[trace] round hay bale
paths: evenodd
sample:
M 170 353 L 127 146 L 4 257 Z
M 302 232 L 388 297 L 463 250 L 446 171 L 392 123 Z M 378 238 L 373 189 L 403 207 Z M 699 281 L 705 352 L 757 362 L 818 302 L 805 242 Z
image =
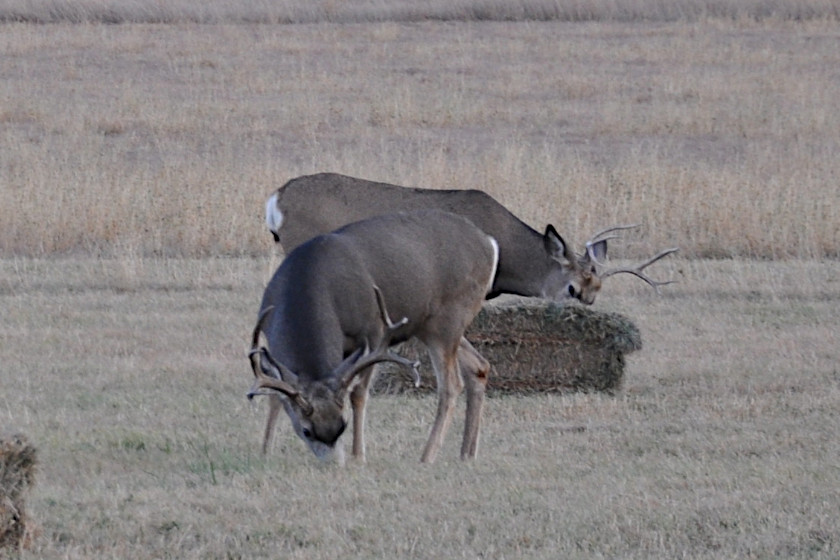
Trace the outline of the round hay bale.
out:
M 526 304 L 484 307 L 467 331 L 466 337 L 491 364 L 492 369 L 488 384 L 488 394 L 587 391 L 615 392 L 621 385 L 625 363 L 624 355 L 642 348 L 639 329 L 622 315 L 597 311 L 580 305 Z M 399 393 L 415 390 L 410 373 L 392 364 L 387 364 L 374 381 L 373 393 Z M 435 391 L 436 382 L 423 345 L 411 340 L 398 351 L 406 357 L 421 360 L 421 391 Z
M 0 548 L 19 549 L 28 546 L 28 541 L 34 533 L 31 522 L 25 511 L 25 497 L 28 490 L 33 484 L 36 462 L 36 450 L 28 442 L 25 436 L 17 434 L 12 436 L 0 438 Z

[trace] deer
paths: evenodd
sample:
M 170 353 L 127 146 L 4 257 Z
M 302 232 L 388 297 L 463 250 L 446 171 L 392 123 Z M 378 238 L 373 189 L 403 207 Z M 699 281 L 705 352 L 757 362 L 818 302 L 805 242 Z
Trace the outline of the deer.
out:
M 487 300 L 505 294 L 540 298 L 560 303 L 573 299 L 587 305 L 593 304 L 606 278 L 621 273 L 629 273 L 643 280 L 658 292 L 660 287 L 672 281 L 655 281 L 644 272 L 646 267 L 679 250 L 675 248 L 665 249 L 637 266 L 607 269 L 604 264 L 607 254 L 607 241 L 618 237 L 617 232 L 638 227 L 634 225 L 611 227 L 598 232 L 585 242 L 584 251 L 578 256 L 549 223 L 542 234 L 527 225 L 487 193 L 479 190 L 442 190 L 405 187 L 332 173 L 320 173 L 291 179 L 268 197 L 265 209 L 266 223 L 276 242 L 286 251 L 290 251 L 312 237 L 335 229 L 349 223 L 379 214 L 428 208 L 434 208 L 464 216 L 497 241 L 501 250 L 498 272 Z
M 296 433 L 319 459 L 343 462 L 344 454 L 340 439 L 347 425 L 343 413 L 348 394 L 353 414 L 353 457 L 365 461 L 364 423 L 368 389 L 375 363 L 389 361 L 413 368 L 417 379 L 417 365 L 389 349 L 412 337 L 421 341 L 427 349 L 437 382 L 438 404 L 435 419 L 420 461 L 433 463 L 441 447 L 458 397 L 466 386 L 467 405 L 461 457 L 469 460 L 477 455 L 482 409 L 490 365 L 464 337 L 464 332 L 479 311 L 496 277 L 499 259 L 498 242 L 465 218 L 436 208 L 371 217 L 312 238 L 288 252 L 265 288 L 249 354 L 255 381 L 247 396 L 269 395 L 270 409 L 262 447 L 266 452 L 281 405 L 289 417 Z

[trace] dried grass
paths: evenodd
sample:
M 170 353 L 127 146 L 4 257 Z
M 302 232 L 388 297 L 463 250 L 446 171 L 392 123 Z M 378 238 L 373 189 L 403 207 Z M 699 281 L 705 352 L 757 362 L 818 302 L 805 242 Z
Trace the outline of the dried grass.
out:
M 4 25 L 0 43 L 2 109 L 0 207 L 0 255 L 121 254 L 127 246 L 137 256 L 262 255 L 269 246 L 261 214 L 264 197 L 293 176 L 328 170 L 410 186 L 486 189 L 534 227 L 552 223 L 575 245 L 594 231 L 615 223 L 644 223 L 636 238 L 614 245 L 613 256 L 639 257 L 658 247 L 678 245 L 688 257 L 819 258 L 840 256 L 840 192 L 837 188 L 840 112 L 833 109 L 840 90 L 836 24 L 817 20 L 749 21 L 712 20 L 673 23 L 549 22 L 396 23 L 293 25 Z
M 775 19 L 837 19 L 840 15 L 837 6 L 826 0 L 673 0 L 666 2 L 651 0 L 591 0 L 584 2 L 577 0 L 437 0 L 418 4 L 409 0 L 369 0 L 350 2 L 284 0 L 275 2 L 255 1 L 245 5 L 227 0 L 211 0 L 199 3 L 182 0 L 169 0 L 152 3 L 135 0 L 89 0 L 53 1 L 7 0 L 0 7 L 0 21 L 43 23 L 57 23 L 61 22 L 122 24 L 129 23 L 300 23 L 331 22 L 348 23 L 388 21 L 571 21 L 690 21 L 713 18 L 758 20 Z
M 0 437 L 0 549 L 14 550 L 29 547 L 37 530 L 35 525 L 27 513 L 26 502 L 27 496 L 34 483 L 37 460 L 36 450 L 23 435 L 16 435 Z
M 339 469 L 318 464 L 282 415 L 271 455 L 259 453 L 267 406 L 244 398 L 252 379 L 246 355 L 259 297 L 269 275 L 269 259 L 137 259 L 128 290 L 121 261 L 78 257 L 70 259 L 0 259 L 0 414 L 4 428 L 38 441 L 38 482 L 28 498 L 28 510 L 44 531 L 19 558 L 112 559 L 184 558 L 447 558 L 452 556 L 544 559 L 601 557 L 658 560 L 678 558 L 836 558 L 840 552 L 840 441 L 836 436 L 840 406 L 840 346 L 840 263 L 673 259 L 681 280 L 657 294 L 629 275 L 610 277 L 593 309 L 629 316 L 644 336 L 644 348 L 628 357 L 622 390 L 612 397 L 599 392 L 496 397 L 486 401 L 478 460 L 466 464 L 458 459 L 464 398 L 435 465 L 417 464 L 435 414 L 435 396 L 384 395 L 370 399 L 367 423 L 367 463 Z

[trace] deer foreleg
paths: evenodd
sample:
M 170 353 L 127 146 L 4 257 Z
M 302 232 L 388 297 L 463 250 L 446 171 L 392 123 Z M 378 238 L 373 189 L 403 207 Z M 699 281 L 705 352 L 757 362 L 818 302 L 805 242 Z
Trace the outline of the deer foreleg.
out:
M 489 362 L 474 349 L 474 347 L 463 337 L 459 346 L 458 361 L 462 377 L 465 383 L 467 396 L 466 415 L 461 453 L 461 459 L 475 458 L 477 453 L 483 404 L 490 368 Z
M 274 395 L 269 395 L 269 413 L 265 430 L 262 449 L 263 455 L 267 454 L 272 438 L 275 424 L 282 404 L 281 397 Z
M 376 366 L 372 366 L 358 376 L 358 381 L 351 391 L 350 398 L 351 405 L 353 412 L 353 435 L 352 456 L 364 463 L 366 452 L 365 448 L 364 429 L 366 418 L 366 406 L 369 393 L 369 385 L 375 373 Z
M 428 440 L 421 457 L 421 462 L 431 463 L 435 460 L 436 456 L 442 445 L 447 430 L 451 422 L 453 413 L 457 398 L 463 389 L 463 382 L 458 372 L 457 359 L 457 352 L 450 352 L 446 355 L 433 351 L 431 347 L 429 353 L 436 376 L 438 397 L 438 405 L 436 417 Z

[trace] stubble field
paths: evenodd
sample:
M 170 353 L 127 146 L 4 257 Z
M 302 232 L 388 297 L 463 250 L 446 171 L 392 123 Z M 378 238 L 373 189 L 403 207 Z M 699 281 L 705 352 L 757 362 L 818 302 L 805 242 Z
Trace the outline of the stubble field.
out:
M 613 278 L 595 308 L 624 313 L 640 327 L 645 347 L 629 357 L 624 390 L 616 396 L 580 395 L 493 398 L 487 401 L 479 459 L 469 464 L 458 460 L 463 402 L 437 464 L 417 463 L 434 414 L 434 397 L 378 397 L 371 400 L 367 465 L 320 466 L 282 418 L 272 454 L 264 459 L 259 451 L 266 404 L 249 404 L 248 334 L 271 259 L 114 260 L 74 259 L 3 260 L 2 264 L 2 424 L 27 433 L 40 450 L 41 464 L 29 507 L 43 532 L 25 558 L 333 558 L 337 557 L 474 558 L 833 558 L 840 547 L 840 447 L 836 435 L 840 397 L 836 335 L 840 313 L 840 267 L 835 263 L 742 263 L 731 261 L 674 261 L 684 280 L 657 297 L 634 279 Z
M 777 17 L 603 17 L 594 21 L 450 21 L 309 14 L 306 24 L 228 22 L 224 17 L 162 17 L 153 25 L 126 0 L 120 26 L 60 13 L 56 24 L 13 23 L 50 19 L 7 15 L 10 9 L 39 11 L 25 2 L 0 4 L 0 221 L 0 429 L 26 433 L 40 451 L 40 469 L 28 504 L 41 532 L 23 558 L 333 558 L 337 557 L 480 558 L 832 558 L 840 554 L 840 379 L 836 333 L 840 327 L 840 165 L 836 156 L 840 142 L 840 31 L 835 14 L 818 3 L 777 3 Z M 682 256 L 657 266 L 658 275 L 680 280 L 658 296 L 634 278 L 611 277 L 594 307 L 624 313 L 640 327 L 645 349 L 630 356 L 621 394 L 493 398 L 487 404 L 479 460 L 469 464 L 457 459 L 460 424 L 454 424 L 436 465 L 417 464 L 433 415 L 433 397 L 373 398 L 369 418 L 368 463 L 340 469 L 317 464 L 281 418 L 281 431 L 267 459 L 258 453 L 265 408 L 244 399 L 251 379 L 245 354 L 261 291 L 277 261 L 262 222 L 262 204 L 270 191 L 295 175 L 328 170 L 416 186 L 484 188 L 537 228 L 549 222 L 576 244 L 606 224 L 642 222 L 642 231 L 610 246 L 620 263 L 677 244 Z M 818 16 L 796 17 L 790 6 L 810 6 Z

